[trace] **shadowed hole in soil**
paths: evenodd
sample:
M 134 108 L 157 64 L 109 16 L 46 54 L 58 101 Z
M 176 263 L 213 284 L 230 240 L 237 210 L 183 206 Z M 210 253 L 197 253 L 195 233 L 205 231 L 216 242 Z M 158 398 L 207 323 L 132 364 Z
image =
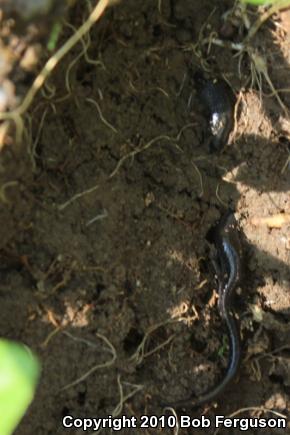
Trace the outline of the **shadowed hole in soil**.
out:
M 86 397 L 87 393 L 85 388 L 85 391 L 79 392 L 78 395 L 77 400 L 79 405 L 82 406 L 85 404 L 86 400 Z
M 96 288 L 95 294 L 93 298 L 95 300 L 97 300 L 100 296 L 102 292 L 106 289 L 106 287 L 103 283 L 99 282 L 101 283 L 97 283 Z
M 126 353 L 130 355 L 131 354 L 135 351 L 138 346 L 142 341 L 144 334 L 140 332 L 135 328 L 131 328 L 124 340 L 123 343 L 123 348 Z
M 61 415 L 63 419 L 66 415 L 70 415 L 70 409 L 66 406 L 65 406 L 62 408 Z
M 196 351 L 197 353 L 201 353 L 206 349 L 207 345 L 204 341 L 199 340 L 193 333 L 191 336 L 191 346 L 195 352 Z
M 270 377 L 269 378 L 272 383 L 277 384 L 281 384 L 282 386 L 284 379 L 284 377 L 282 375 L 272 374 L 268 376 Z
M 126 279 L 124 283 L 124 288 L 126 291 L 128 296 L 132 295 L 134 290 L 133 286 L 130 280 L 128 279 Z

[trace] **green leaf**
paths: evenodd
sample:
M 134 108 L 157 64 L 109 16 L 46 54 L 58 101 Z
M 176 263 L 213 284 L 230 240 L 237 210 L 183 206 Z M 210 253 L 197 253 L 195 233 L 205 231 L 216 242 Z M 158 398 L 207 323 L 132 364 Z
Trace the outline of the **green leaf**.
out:
M 17 425 L 27 409 L 33 398 L 39 375 L 40 369 L 38 361 L 28 348 L 20 344 L 2 339 L 0 341 L 0 435 L 11 435 Z
M 265 5 L 273 3 L 275 3 L 275 0 L 240 0 L 244 3 L 247 3 L 257 5 Z
M 281 5 L 281 8 L 290 5 L 290 0 L 241 0 L 242 3 L 246 3 L 256 5 L 269 5 L 269 4 L 273 5 L 277 5 L 277 7 L 280 7 Z
M 59 22 L 55 22 L 52 28 L 47 45 L 47 49 L 51 52 L 55 50 L 57 43 L 59 37 L 62 30 L 63 25 Z

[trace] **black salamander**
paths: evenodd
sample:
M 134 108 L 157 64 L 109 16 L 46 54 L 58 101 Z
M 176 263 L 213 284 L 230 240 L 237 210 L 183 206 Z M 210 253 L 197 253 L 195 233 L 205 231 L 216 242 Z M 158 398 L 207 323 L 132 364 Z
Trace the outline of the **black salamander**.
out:
M 209 124 L 209 128 L 212 136 L 209 145 L 211 152 L 221 151 L 228 141 L 229 136 L 234 126 L 234 114 L 235 98 L 233 93 L 225 81 L 219 79 L 215 80 L 206 80 L 198 76 L 197 83 L 198 91 L 201 102 L 203 104 Z
M 239 327 L 232 311 L 234 292 L 241 279 L 241 265 L 240 258 L 241 248 L 237 225 L 233 212 L 227 212 L 221 219 L 214 231 L 213 239 L 216 251 L 216 257 L 213 262 L 218 280 L 219 303 L 218 304 L 220 316 L 226 324 L 229 338 L 230 350 L 230 354 L 228 366 L 225 375 L 218 385 L 213 388 L 199 397 L 192 396 L 186 399 L 171 403 L 164 404 L 162 406 L 178 408 L 187 408 L 191 407 L 195 408 L 212 401 L 219 396 L 233 379 L 238 371 L 241 355 L 240 333 Z

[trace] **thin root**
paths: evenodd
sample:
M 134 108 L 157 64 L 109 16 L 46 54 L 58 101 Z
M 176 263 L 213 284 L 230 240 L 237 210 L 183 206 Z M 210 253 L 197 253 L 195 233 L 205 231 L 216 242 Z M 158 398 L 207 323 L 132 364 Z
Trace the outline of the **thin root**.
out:
M 58 205 L 58 210 L 61 211 L 62 211 L 69 205 L 83 196 L 89 194 L 93 192 L 99 188 L 99 185 L 96 185 L 84 191 L 76 194 L 71 198 L 69 200 L 62 204 Z
M 71 70 L 81 57 L 84 56 L 85 59 L 88 64 L 91 64 L 97 66 L 101 66 L 104 70 L 105 68 L 104 64 L 100 61 L 91 59 L 88 54 L 88 49 L 91 43 L 90 35 L 89 31 L 85 36 L 86 36 L 86 40 L 84 36 L 80 40 L 81 44 L 82 42 L 83 49 L 73 60 L 69 65 L 66 71 L 65 77 L 65 81 L 66 87 L 68 94 L 71 94 L 71 89 L 69 81 L 69 75 Z M 64 24 L 75 32 L 77 32 L 77 29 L 71 24 L 67 22 Z
M 20 183 L 16 180 L 12 181 L 10 181 L 3 184 L 0 189 L 0 200 L 4 203 L 9 204 L 11 201 L 7 198 L 6 193 L 7 188 L 14 186 L 18 186 L 19 184 Z
M 75 45 L 79 42 L 101 16 L 110 3 L 110 0 L 99 0 L 99 1 L 88 18 L 79 28 L 63 45 L 46 63 L 34 81 L 31 87 L 28 91 L 21 104 L 14 110 L 10 112 L 0 112 L 0 120 L 13 120 L 16 126 L 16 140 L 19 142 L 22 136 L 23 126 L 22 116 L 30 106 L 33 101 L 35 96 L 41 88 L 51 73 L 59 62 L 71 49 Z
M 144 387 L 143 385 L 133 384 L 126 382 L 121 383 L 121 375 L 119 374 L 118 373 L 117 380 L 119 391 L 120 398 L 119 402 L 114 409 L 110 414 L 113 418 L 114 418 L 121 414 L 125 402 L 130 398 L 143 389 Z M 123 385 L 129 386 L 134 388 L 129 392 L 125 396 L 124 393 Z M 90 433 L 89 435 L 92 435 L 99 434 L 103 431 L 103 427 L 95 432 Z
M 152 351 L 151 351 L 146 354 L 145 351 L 145 346 L 148 339 L 151 334 L 158 329 L 163 326 L 169 323 L 171 323 L 175 320 L 169 319 L 168 319 L 163 322 L 154 325 L 148 328 L 148 329 L 143 338 L 141 342 L 134 353 L 130 358 L 129 360 L 137 365 L 141 364 L 141 363 L 146 356 L 151 355 L 166 344 L 167 344 L 175 337 L 171 336 L 169 340 L 166 341 L 166 343 L 158 346 Z
M 101 120 L 105 125 L 115 133 L 118 133 L 118 130 L 111 124 L 107 121 L 103 115 L 99 105 L 95 100 L 91 98 L 87 98 L 86 101 L 92 104 L 96 107 Z
M 221 183 L 218 183 L 216 189 L 216 197 L 221 204 L 225 207 L 227 207 L 227 205 L 221 198 L 219 194 L 220 184 Z
M 64 386 L 59 391 L 63 391 L 68 389 L 78 384 L 86 379 L 96 371 L 102 368 L 107 368 L 112 366 L 116 360 L 117 356 L 116 350 L 109 340 L 103 335 L 99 333 L 96 333 L 96 336 L 100 339 L 104 341 L 107 346 L 108 351 L 111 353 L 112 357 L 107 361 L 103 363 L 97 364 L 90 369 L 84 374 L 74 381 Z M 75 337 L 71 334 L 66 331 L 63 331 L 63 335 L 64 334 L 75 341 L 82 342 L 83 342 L 90 346 L 94 348 L 99 349 L 99 347 L 93 343 L 86 340 Z
M 262 77 L 263 76 L 268 84 L 273 94 L 276 98 L 280 106 L 287 116 L 288 114 L 288 110 L 284 103 L 282 101 L 277 90 L 275 88 L 272 82 L 268 73 L 267 65 L 265 60 L 262 56 L 255 52 L 250 52 L 252 51 L 248 50 L 249 55 L 252 61 L 251 70 L 253 71 L 253 75 L 256 76 L 256 80 L 257 80 L 260 91 L 260 96 L 262 92 L 261 76 Z M 255 71 L 252 70 L 254 69 Z
M 114 177 L 119 170 L 120 168 L 127 159 L 132 158 L 133 158 L 138 154 L 148 149 L 157 142 L 163 140 L 165 140 L 171 142 L 175 142 L 174 144 L 181 152 L 181 148 L 175 143 L 179 141 L 182 134 L 185 129 L 195 126 L 196 125 L 192 123 L 184 126 L 181 129 L 176 137 L 176 138 L 171 137 L 167 135 L 161 135 L 156 137 L 152 139 L 144 145 L 139 147 L 136 149 L 130 152 L 121 158 L 117 164 L 115 168 L 109 176 L 108 179 L 110 179 Z
M 263 23 L 269 19 L 272 15 L 278 12 L 282 9 L 288 6 L 289 6 L 289 0 L 278 0 L 268 9 L 261 15 L 260 15 L 256 21 L 252 26 L 249 31 L 244 41 L 244 43 L 246 46 L 249 42 L 257 32 Z
M 200 183 L 200 192 L 198 196 L 200 197 L 198 198 L 202 198 L 204 194 L 203 181 L 202 176 L 198 168 L 192 160 L 192 164 L 194 168 L 198 175 Z
M 36 150 L 41 134 L 44 123 L 46 117 L 48 112 L 48 108 L 46 108 L 41 117 L 37 132 L 36 137 L 33 143 L 29 148 L 29 154 L 31 159 L 33 171 L 35 171 L 36 167 L 36 159 L 38 156 L 36 152 Z
M 179 427 L 180 429 L 179 422 L 179 418 L 174 408 L 170 407 L 166 407 L 162 410 L 165 412 L 165 411 L 169 411 L 174 415 L 176 423 L 176 426 L 175 426 L 173 435 L 178 435 L 179 433 Z
M 130 398 L 134 396 L 135 394 L 143 389 L 143 385 L 132 384 L 127 382 L 123 382 L 124 385 L 131 386 L 133 387 L 132 391 L 124 395 L 123 386 L 121 382 L 121 378 L 120 373 L 117 378 L 120 396 L 120 401 L 112 412 L 112 416 L 115 417 L 121 414 L 123 407 L 124 403 Z

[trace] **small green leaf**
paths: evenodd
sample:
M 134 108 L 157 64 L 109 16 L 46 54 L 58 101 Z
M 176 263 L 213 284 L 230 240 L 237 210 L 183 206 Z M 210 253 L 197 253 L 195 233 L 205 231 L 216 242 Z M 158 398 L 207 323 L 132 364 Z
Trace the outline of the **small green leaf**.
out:
M 11 435 L 17 425 L 24 414 L 33 398 L 40 371 L 40 367 L 38 361 L 28 348 L 20 344 L 2 339 L 0 341 L 0 435 Z
M 273 3 L 275 3 L 275 0 L 240 0 L 244 3 L 247 3 L 257 5 L 265 5 Z
M 223 337 L 222 344 L 218 351 L 218 357 L 222 358 L 227 348 L 228 344 L 227 336 L 225 334 Z
M 273 5 L 277 5 L 277 7 L 281 7 L 282 8 L 287 6 L 290 5 L 290 0 L 241 0 L 242 3 L 246 3 L 256 5 L 269 5 L 269 4 Z
M 62 24 L 59 22 L 55 22 L 52 28 L 47 44 L 47 49 L 51 52 L 55 50 L 59 36 L 62 30 Z

